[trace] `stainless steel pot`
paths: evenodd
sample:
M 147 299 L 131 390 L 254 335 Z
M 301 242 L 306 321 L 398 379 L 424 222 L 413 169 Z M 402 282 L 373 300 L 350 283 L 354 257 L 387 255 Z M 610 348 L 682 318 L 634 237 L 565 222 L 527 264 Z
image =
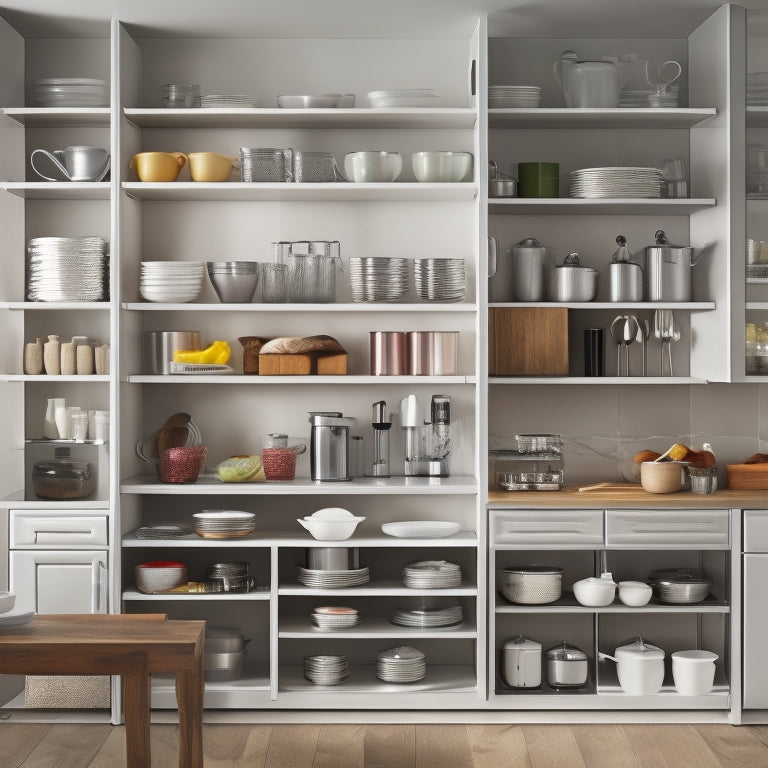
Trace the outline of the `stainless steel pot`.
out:
M 525 302 L 544 301 L 546 292 L 546 277 L 547 271 L 551 264 L 554 253 L 552 249 L 542 245 L 536 238 L 527 238 L 512 246 L 511 250 L 512 260 L 512 291 L 514 301 Z
M 643 271 L 642 266 L 631 258 L 626 239 L 622 234 L 615 239 L 619 247 L 613 256 L 613 260 L 609 265 L 610 290 L 609 296 L 611 302 L 635 302 L 643 300 Z
M 676 246 L 669 243 L 663 230 L 658 230 L 655 234 L 655 245 L 646 247 L 645 293 L 648 301 L 658 301 L 686 302 L 691 300 L 691 270 L 709 248 L 704 248 L 695 257 L 693 248 L 689 246 Z
M 589 267 L 580 266 L 578 254 L 573 253 L 567 256 L 563 264 L 557 265 L 550 270 L 548 284 L 549 300 L 557 302 L 589 302 L 595 298 L 597 291 L 597 280 L 599 272 Z
M 200 331 L 149 331 L 144 333 L 143 342 L 143 365 L 144 373 L 152 375 L 169 374 L 171 361 L 176 350 L 192 350 L 203 349 Z
M 586 684 L 588 677 L 588 659 L 585 653 L 575 646 L 563 642 L 547 650 L 547 679 L 550 686 L 557 688 L 580 687 Z
M 495 179 L 489 179 L 489 197 L 494 198 L 517 197 L 517 180 L 512 178 L 497 178 Z

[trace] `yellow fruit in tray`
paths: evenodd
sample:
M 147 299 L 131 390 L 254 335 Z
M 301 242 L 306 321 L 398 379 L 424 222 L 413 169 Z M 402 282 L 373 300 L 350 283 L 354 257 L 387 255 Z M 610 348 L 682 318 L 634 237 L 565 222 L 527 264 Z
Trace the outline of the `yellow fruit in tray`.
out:
M 664 455 L 672 461 L 682 461 L 689 451 L 689 448 L 683 444 L 675 443 Z

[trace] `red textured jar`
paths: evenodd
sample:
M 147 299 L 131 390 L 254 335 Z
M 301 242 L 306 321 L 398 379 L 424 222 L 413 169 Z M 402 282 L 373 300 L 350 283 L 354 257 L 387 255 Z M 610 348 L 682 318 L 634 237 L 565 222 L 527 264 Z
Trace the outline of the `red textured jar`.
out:
M 162 452 L 159 463 L 158 474 L 160 481 L 166 483 L 192 483 L 196 481 L 207 457 L 207 450 L 204 446 L 173 447 Z
M 283 448 L 265 448 L 262 452 L 262 461 L 266 480 L 283 481 L 288 481 L 293 480 L 295 476 L 296 460 L 296 451 Z

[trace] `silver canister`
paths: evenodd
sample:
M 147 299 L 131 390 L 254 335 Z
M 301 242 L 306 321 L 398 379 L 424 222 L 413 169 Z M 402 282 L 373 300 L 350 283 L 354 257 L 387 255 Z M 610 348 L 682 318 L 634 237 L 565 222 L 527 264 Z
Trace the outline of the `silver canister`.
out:
M 408 375 L 457 375 L 458 365 L 458 339 L 459 333 L 455 331 L 416 331 L 407 333 L 407 356 L 408 362 L 407 371 Z
M 669 243 L 663 230 L 658 230 L 655 234 L 655 245 L 645 248 L 646 262 L 646 273 L 645 277 L 647 301 L 687 302 L 691 300 L 692 290 L 692 268 L 710 247 L 703 248 L 696 256 L 691 246 L 676 246 Z
M 578 648 L 565 642 L 547 650 L 547 681 L 552 688 L 571 688 L 580 687 L 586 684 L 588 677 L 588 659 L 585 653 Z
M 306 568 L 314 570 L 347 570 L 360 568 L 359 549 L 356 547 L 313 547 L 306 550 Z
M 309 419 L 311 426 L 310 451 L 310 458 L 311 480 L 316 481 L 348 481 L 352 479 L 350 468 L 349 453 L 349 431 L 351 426 L 355 424 L 355 419 L 343 417 L 342 412 L 309 412 Z
M 407 371 L 406 364 L 406 333 L 401 331 L 375 331 L 369 333 L 370 357 L 370 375 L 378 376 L 385 375 L 405 375 Z
M 201 335 L 199 331 L 148 331 L 143 334 L 143 367 L 144 373 L 152 375 L 169 374 L 175 350 L 202 350 Z
M 514 301 L 523 302 L 545 301 L 547 273 L 553 262 L 554 252 L 551 248 L 544 246 L 535 238 L 527 238 L 513 245 L 511 250 L 512 256 L 512 288 Z
M 643 300 L 643 269 L 639 263 L 631 259 L 624 235 L 620 235 L 615 239 L 620 248 L 614 253 L 612 261 L 609 266 L 610 302 L 638 302 Z

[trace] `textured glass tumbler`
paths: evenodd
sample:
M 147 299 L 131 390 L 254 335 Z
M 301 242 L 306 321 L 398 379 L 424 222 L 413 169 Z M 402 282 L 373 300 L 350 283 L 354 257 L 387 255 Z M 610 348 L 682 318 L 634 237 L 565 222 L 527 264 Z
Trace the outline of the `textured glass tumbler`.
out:
M 262 301 L 265 303 L 283 303 L 287 301 L 287 276 L 288 268 L 286 264 L 264 263 L 262 266 L 263 270 L 262 277 Z

